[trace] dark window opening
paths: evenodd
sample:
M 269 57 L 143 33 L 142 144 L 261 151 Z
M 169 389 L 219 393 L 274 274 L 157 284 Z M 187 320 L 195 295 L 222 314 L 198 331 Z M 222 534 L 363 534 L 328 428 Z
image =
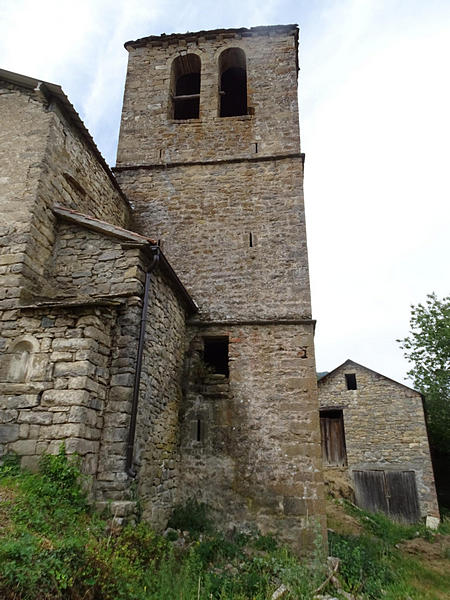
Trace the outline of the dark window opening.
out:
M 345 466 L 347 462 L 343 414 L 343 412 L 340 408 L 339 410 L 324 410 L 320 411 L 320 421 L 322 448 L 322 455 L 324 464 L 331 466 Z
M 204 338 L 204 362 L 213 369 L 215 373 L 225 375 L 227 378 L 229 375 L 229 368 L 228 361 L 229 357 L 228 346 L 228 338 Z
M 345 374 L 345 378 L 346 382 L 347 390 L 357 390 L 356 374 Z
M 202 438 L 201 433 L 202 435 L 202 423 L 200 419 L 198 419 L 196 425 L 196 441 L 200 442 Z
M 220 116 L 224 117 L 248 115 L 247 98 L 247 83 L 246 60 L 245 54 L 240 48 L 230 48 L 221 53 L 219 61 L 220 79 Z
M 258 143 L 253 144 L 255 145 L 255 153 L 258 153 Z
M 172 116 L 175 120 L 179 120 L 199 118 L 200 94 L 200 77 L 201 62 L 199 57 L 193 53 L 176 57 L 172 65 L 171 84 L 172 112 Z
M 252 247 L 253 247 L 253 237 L 251 231 L 249 234 L 249 246 Z

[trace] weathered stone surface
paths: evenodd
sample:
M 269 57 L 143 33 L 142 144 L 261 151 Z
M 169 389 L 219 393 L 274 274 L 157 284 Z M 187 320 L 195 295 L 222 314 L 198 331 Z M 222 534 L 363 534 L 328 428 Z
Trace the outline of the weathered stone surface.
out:
M 438 516 L 439 514 L 421 394 L 407 387 L 352 361 L 347 361 L 319 381 L 319 400 L 321 409 L 337 408 L 343 411 L 343 417 L 348 468 L 351 482 L 353 471 L 370 469 L 409 470 L 415 473 L 421 511 L 422 515 Z M 346 374 L 356 376 L 356 389 L 347 389 Z M 325 464 L 325 477 L 333 482 L 333 470 L 341 468 Z
M 283 496 L 309 502 L 310 514 L 317 514 L 323 522 L 323 507 L 312 503 L 322 498 L 319 423 L 311 315 L 303 197 L 303 166 L 300 154 L 296 92 L 297 64 L 295 29 L 273 30 L 269 38 L 251 34 L 223 39 L 215 36 L 184 40 L 183 51 L 201 56 L 200 118 L 177 122 L 167 118 L 170 107 L 170 66 L 181 50 L 177 42 L 131 45 L 119 146 L 117 177 L 135 207 L 135 223 L 141 233 L 151 231 L 162 243 L 164 252 L 199 304 L 201 325 L 189 326 L 186 377 L 180 415 L 180 470 L 178 493 L 181 500 L 194 495 L 213 506 L 220 519 L 230 525 L 254 524 L 266 531 L 273 527 L 290 542 L 305 525 L 300 514 L 283 514 Z M 249 115 L 219 118 L 218 58 L 223 49 L 241 47 L 247 58 Z M 229 380 L 218 383 L 201 381 L 203 341 L 207 337 L 229 338 Z M 155 464 L 151 488 L 144 498 L 144 515 L 150 519 L 159 518 L 158 504 L 153 500 L 161 491 L 164 471 Z M 147 85 L 156 104 L 148 107 Z M 163 453 L 168 444 L 162 442 L 155 447 Z
M 295 547 L 311 543 L 313 515 L 323 522 L 323 485 L 320 472 L 318 413 L 303 201 L 303 166 L 300 154 L 297 100 L 297 29 L 290 26 L 227 36 L 212 36 L 131 47 L 118 161 L 131 168 L 118 173 L 123 188 L 137 206 L 132 219 L 142 235 L 157 238 L 175 270 L 199 304 L 201 314 L 186 327 L 186 299 L 163 259 L 151 274 L 132 464 L 144 517 L 162 530 L 175 504 L 193 495 L 211 504 L 219 523 L 226 514 L 229 527 L 258 526 L 263 532 L 274 531 Z M 80 452 L 85 472 L 93 476 L 91 496 L 104 503 L 111 500 L 120 519 L 135 507 L 125 464 L 143 298 L 144 275 L 151 263 L 146 242 L 128 233 L 121 236 L 113 226 L 131 227 L 131 212 L 109 172 L 85 136 L 57 101 L 45 107 L 38 95 L 8 83 L 5 101 L 7 125 L 0 135 L 0 154 L 12 179 L 0 216 L 5 216 L 0 237 L 0 256 L 4 256 L 0 278 L 1 337 L 0 386 L 7 420 L 2 451 L 15 444 L 31 466 L 41 452 L 56 452 L 63 440 L 68 452 Z M 170 119 L 170 65 L 181 49 L 202 55 L 200 118 L 180 123 Z M 218 56 L 229 47 L 240 47 L 247 55 L 249 115 L 218 117 Z M 202 347 L 206 337 L 229 338 L 229 376 L 206 377 Z M 108 222 L 100 226 L 85 216 L 68 218 L 67 211 L 51 211 L 55 203 Z M 28 135 L 30 162 L 21 150 Z M 11 135 L 24 138 L 14 147 Z M 34 306 L 18 310 L 25 302 Z
M 87 390 L 47 390 L 42 394 L 41 406 L 46 407 L 51 407 L 65 405 L 89 406 L 90 395 Z
M 19 425 L 15 424 L 11 424 L 7 423 L 9 424 L 0 425 L 0 443 L 12 442 L 18 439 L 19 435 Z

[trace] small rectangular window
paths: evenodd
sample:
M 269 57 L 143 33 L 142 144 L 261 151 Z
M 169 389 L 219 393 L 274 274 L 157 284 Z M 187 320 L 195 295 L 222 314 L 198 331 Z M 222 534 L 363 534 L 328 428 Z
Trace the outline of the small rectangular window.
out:
M 354 374 L 345 374 L 345 378 L 346 382 L 347 390 L 357 390 L 356 374 L 352 373 Z
M 213 369 L 215 373 L 224 375 L 227 377 L 229 376 L 228 353 L 228 346 L 229 342 L 228 337 L 223 338 L 204 338 L 204 362 Z

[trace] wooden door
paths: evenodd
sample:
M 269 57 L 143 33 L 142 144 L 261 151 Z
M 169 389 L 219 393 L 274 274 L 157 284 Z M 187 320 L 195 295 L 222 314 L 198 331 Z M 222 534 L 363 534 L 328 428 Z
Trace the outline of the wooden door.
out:
M 417 522 L 420 518 L 420 512 L 414 471 L 385 471 L 386 487 L 389 504 L 389 514 L 395 520 L 407 522 Z
M 346 466 L 346 454 L 343 418 L 342 410 L 334 410 L 332 411 L 321 411 L 320 416 L 322 447 L 322 453 L 324 465 L 342 466 Z
M 398 471 L 367 470 L 353 472 L 357 505 L 370 512 L 383 512 L 396 521 L 412 523 L 420 520 L 420 512 L 414 471 Z

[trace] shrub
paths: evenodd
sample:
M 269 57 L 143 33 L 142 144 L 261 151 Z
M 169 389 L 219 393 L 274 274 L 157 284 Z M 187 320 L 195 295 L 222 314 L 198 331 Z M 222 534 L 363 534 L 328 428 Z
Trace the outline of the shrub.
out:
M 368 598 L 378 600 L 383 596 L 385 588 L 393 581 L 395 575 L 392 565 L 392 557 L 385 543 L 376 539 L 363 536 L 341 535 L 331 532 L 329 537 L 330 555 L 338 557 L 341 561 L 340 574 L 345 588 L 348 592 L 357 593 L 362 592 Z
M 168 522 L 168 527 L 184 531 L 188 531 L 193 537 L 198 537 L 199 534 L 211 531 L 212 527 L 212 523 L 208 516 L 209 509 L 205 503 L 200 503 L 194 498 L 192 498 L 187 500 L 185 504 L 176 506 Z

